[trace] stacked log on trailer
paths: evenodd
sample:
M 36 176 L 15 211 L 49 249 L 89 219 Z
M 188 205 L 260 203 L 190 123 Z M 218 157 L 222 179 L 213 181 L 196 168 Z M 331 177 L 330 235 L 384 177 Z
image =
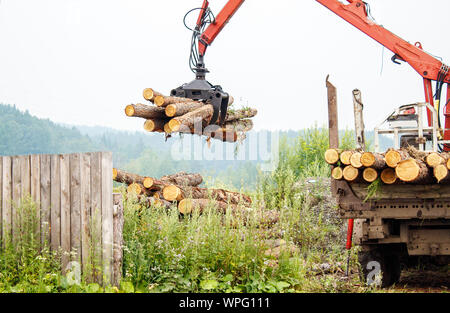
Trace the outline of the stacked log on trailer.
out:
M 131 104 L 126 106 L 125 113 L 128 117 L 136 117 L 145 119 L 144 125 L 144 129 L 149 132 L 165 133 L 167 138 L 176 133 L 182 133 L 202 135 L 225 142 L 232 142 L 241 141 L 246 138 L 246 133 L 253 128 L 253 123 L 251 119 L 257 115 L 257 109 L 245 108 L 236 110 L 232 107 L 234 100 L 231 96 L 229 102 L 229 108 L 225 120 L 225 124 L 221 127 L 215 125 L 219 121 L 212 121 L 213 113 L 213 106 L 207 102 L 194 101 L 191 99 L 166 96 L 150 88 L 146 88 L 143 93 L 144 100 L 147 100 L 147 104 Z
M 197 210 L 201 213 L 207 208 L 212 206 L 224 213 L 229 209 L 236 211 L 242 208 L 251 208 L 252 202 L 250 197 L 241 193 L 228 191 L 223 189 L 210 189 L 198 187 L 203 181 L 201 174 L 193 174 L 182 172 L 172 175 L 164 176 L 159 179 L 141 176 L 117 169 L 113 169 L 113 180 L 127 185 L 127 193 L 137 195 L 141 200 L 145 201 L 150 205 L 160 205 L 169 209 L 173 205 L 177 206 L 180 213 L 184 215 L 189 214 Z
M 326 151 L 324 156 L 327 163 L 333 166 L 331 176 L 334 180 L 344 180 L 354 183 L 372 183 L 378 180 L 387 185 L 402 183 L 417 184 L 450 183 L 450 153 L 423 152 L 419 151 L 412 147 L 397 150 L 390 149 L 384 153 L 378 153 L 359 151 L 343 151 L 336 149 L 330 149 Z

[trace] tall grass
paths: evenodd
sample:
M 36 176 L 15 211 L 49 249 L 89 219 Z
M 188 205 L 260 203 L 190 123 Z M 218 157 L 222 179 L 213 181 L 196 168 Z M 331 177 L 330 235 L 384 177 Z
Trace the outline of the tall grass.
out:
M 294 197 L 295 193 L 293 189 L 295 182 L 307 178 L 328 177 L 330 169 L 328 164 L 324 160 L 324 153 L 329 147 L 329 140 L 328 129 L 315 126 L 300 133 L 294 141 L 290 141 L 285 137 L 280 139 L 279 158 L 279 163 L 275 171 L 267 174 L 260 173 L 258 196 L 269 208 L 282 208 L 286 206 L 290 207 L 294 205 Z M 340 149 L 352 149 L 355 145 L 353 135 L 349 130 L 341 134 L 340 143 Z
M 351 281 L 342 281 L 335 275 L 318 275 L 316 268 L 318 264 L 329 263 L 335 272 L 343 272 L 346 256 L 343 249 L 343 222 L 337 218 L 336 207 L 331 206 L 326 196 L 329 191 L 327 185 L 320 183 L 320 177 L 328 177 L 329 167 L 323 162 L 323 154 L 328 146 L 328 132 L 316 127 L 303 133 L 293 142 L 283 139 L 280 148 L 280 163 L 273 173 L 260 175 L 258 191 L 254 194 L 254 209 L 244 214 L 220 213 L 209 207 L 201 214 L 195 213 L 190 216 L 180 216 L 176 207 L 169 209 L 143 204 L 136 199 L 124 197 L 124 222 L 123 279 L 120 288 L 104 287 L 84 279 L 75 283 L 72 274 L 61 275 L 60 252 L 51 252 L 47 243 L 41 241 L 36 226 L 36 206 L 29 200 L 16 209 L 21 212 L 21 231 L 15 242 L 11 242 L 12 238 L 5 238 L 0 249 L 0 292 L 309 292 L 355 291 Z M 261 224 L 259 214 L 270 209 L 276 209 L 280 215 L 278 223 L 271 227 Z M 349 148 L 353 145 L 352 135 L 348 132 L 341 138 L 342 148 Z M 316 184 L 305 184 L 305 178 L 315 178 Z
M 14 222 L 20 225 L 20 230 L 12 234 L 5 232 L 6 236 L 2 238 L 0 250 L 0 292 L 51 292 L 57 286 L 61 271 L 58 252 L 51 252 L 47 242 L 41 242 L 41 237 L 40 232 L 46 229 L 39 230 L 39 223 L 36 206 L 28 197 L 21 201 L 21 205 L 15 207 Z

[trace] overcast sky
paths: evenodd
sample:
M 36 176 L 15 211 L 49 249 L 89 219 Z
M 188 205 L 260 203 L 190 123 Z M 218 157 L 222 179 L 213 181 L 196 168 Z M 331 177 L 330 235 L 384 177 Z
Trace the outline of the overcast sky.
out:
M 143 125 L 139 121 L 125 117 L 123 109 L 129 103 L 142 102 L 142 90 L 148 86 L 165 93 L 194 78 L 188 66 L 189 49 L 191 34 L 182 24 L 182 18 L 188 10 L 201 5 L 201 0 L 1 0 L 0 8 L 0 103 L 12 104 L 37 116 L 64 123 L 87 125 L 99 125 L 131 130 L 141 130 Z M 351 91 L 356 87 L 362 91 L 365 113 L 366 126 L 371 129 L 397 106 L 424 100 L 421 77 L 407 64 L 397 66 L 390 61 L 392 53 L 381 46 L 314 0 L 247 0 L 208 51 L 206 61 L 210 73 L 207 79 L 214 84 L 219 84 L 240 103 L 257 108 L 259 113 L 255 121 L 255 129 L 301 129 L 315 124 L 324 125 L 327 121 L 325 78 L 329 73 L 333 83 L 338 87 L 340 128 L 353 126 Z M 450 48 L 446 33 L 450 1 L 446 0 L 368 0 L 374 17 L 378 23 L 410 42 L 421 41 L 425 50 L 450 61 Z M 213 11 L 217 14 L 226 0 L 210 0 Z

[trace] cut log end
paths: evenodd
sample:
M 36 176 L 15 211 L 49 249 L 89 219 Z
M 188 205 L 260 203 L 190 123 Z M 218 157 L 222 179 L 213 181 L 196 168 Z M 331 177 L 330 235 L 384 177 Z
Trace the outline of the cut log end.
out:
M 397 177 L 394 169 L 392 168 L 385 168 L 381 173 L 380 177 L 383 183 L 390 185 L 395 183 L 397 181 Z
M 400 162 L 402 161 L 402 157 L 399 152 L 394 150 L 391 150 L 387 152 L 385 156 L 385 160 L 387 165 L 392 168 L 396 168 L 399 163 Z
M 182 199 L 182 194 L 181 189 L 174 185 L 169 185 L 163 188 L 163 197 L 168 201 L 181 201 Z
M 184 199 L 180 201 L 178 205 L 178 209 L 181 214 L 183 214 L 183 215 L 192 213 L 193 207 L 192 200 L 190 199 Z
M 396 168 L 395 169 L 396 174 L 399 179 L 405 182 L 414 182 L 422 178 L 423 178 L 424 174 L 422 169 L 417 160 L 413 159 L 410 159 L 399 162 Z
M 428 166 L 432 167 L 436 167 L 436 166 L 444 163 L 446 161 L 437 153 L 434 152 L 427 155 L 425 159 Z
M 165 109 L 165 112 L 168 117 L 174 117 L 177 111 L 176 105 L 170 104 L 172 105 L 168 105 Z
M 129 117 L 133 117 L 135 113 L 135 109 L 133 105 L 127 105 L 125 109 L 125 114 Z
M 375 181 L 378 177 L 378 173 L 375 169 L 371 168 L 366 168 L 363 172 L 363 178 L 366 182 L 371 183 Z
M 127 188 L 127 193 L 132 194 L 140 195 L 142 193 L 142 189 L 140 185 L 136 183 L 132 183 L 134 184 L 130 184 Z
M 113 180 L 115 180 L 117 178 L 118 172 L 116 168 L 113 168 Z
M 167 134 L 171 134 L 172 132 L 172 130 L 170 128 L 169 123 L 166 123 L 164 126 L 164 132 Z
M 176 132 L 180 129 L 181 125 L 181 124 L 178 120 L 174 119 L 173 119 L 169 121 L 168 126 L 171 132 Z
M 361 158 L 362 154 L 358 152 L 356 152 L 352 154 L 350 158 L 350 163 L 353 167 L 358 168 L 364 167 L 363 166 L 361 162 Z
M 150 120 L 146 120 L 144 124 L 144 129 L 149 132 L 153 132 L 155 129 L 155 125 L 154 121 L 149 119 Z
M 434 175 L 438 182 L 439 183 L 443 181 L 448 179 L 449 173 L 449 171 L 446 165 L 440 164 L 435 167 L 434 168 L 433 173 L 434 171 Z
M 336 164 L 339 160 L 339 154 L 338 150 L 334 149 L 327 149 L 325 153 L 325 159 L 328 164 L 332 165 Z
M 145 177 L 143 183 L 144 187 L 147 188 L 151 188 L 153 186 L 154 182 L 153 178 L 147 177 Z
M 342 168 L 338 167 L 336 167 L 332 170 L 332 174 L 331 174 L 333 179 L 338 180 L 342 180 L 343 178 L 343 172 Z
M 353 153 L 352 151 L 345 151 L 340 154 L 340 160 L 342 164 L 346 165 L 350 165 L 350 159 Z
M 361 164 L 366 167 L 370 167 L 374 165 L 376 159 L 375 158 L 374 154 L 369 152 L 366 152 L 361 155 Z
M 149 101 L 153 101 L 155 97 L 158 94 L 151 88 L 146 88 L 145 90 L 144 88 L 143 95 L 144 99 Z
M 163 106 L 165 102 L 165 98 L 162 96 L 156 96 L 154 99 L 154 104 L 159 107 Z
M 353 182 L 357 180 L 359 175 L 359 170 L 356 168 L 350 165 L 348 166 L 346 166 L 343 171 L 343 176 L 346 181 Z

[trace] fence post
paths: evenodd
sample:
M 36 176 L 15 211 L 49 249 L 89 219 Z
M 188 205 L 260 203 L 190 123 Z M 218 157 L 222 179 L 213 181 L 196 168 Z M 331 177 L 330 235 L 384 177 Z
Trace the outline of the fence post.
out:
M 124 217 L 123 198 L 121 193 L 113 193 L 113 204 L 114 202 L 113 211 L 113 227 L 114 239 L 113 262 L 113 285 L 119 286 L 122 275 L 123 251 L 123 229 Z

